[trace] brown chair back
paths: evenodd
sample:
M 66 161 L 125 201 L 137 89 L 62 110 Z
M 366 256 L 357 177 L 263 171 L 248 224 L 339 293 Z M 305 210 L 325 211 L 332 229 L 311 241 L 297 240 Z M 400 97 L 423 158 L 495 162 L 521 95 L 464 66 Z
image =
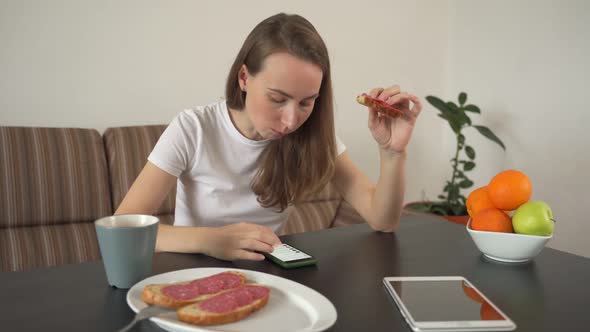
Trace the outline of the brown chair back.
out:
M 105 154 L 101 137 L 96 129 L 59 128 L 7 127 L 0 127 L 0 268 L 5 271 L 21 270 L 34 267 L 73 263 L 97 259 L 100 257 L 93 224 L 94 220 L 112 213 Z

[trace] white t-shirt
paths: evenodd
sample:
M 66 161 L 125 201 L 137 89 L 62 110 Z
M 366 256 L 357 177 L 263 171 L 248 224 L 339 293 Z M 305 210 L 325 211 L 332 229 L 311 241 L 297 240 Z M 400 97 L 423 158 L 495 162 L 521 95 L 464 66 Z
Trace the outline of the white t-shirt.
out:
M 166 172 L 178 178 L 177 188 L 174 226 L 222 226 L 243 221 L 257 223 L 269 227 L 276 232 L 280 229 L 287 218 L 290 208 L 278 214 L 276 208 L 264 208 L 257 201 L 257 196 L 252 192 L 250 184 L 257 170 L 257 159 L 269 142 L 269 140 L 257 141 L 246 138 L 233 126 L 225 101 L 222 101 L 182 112 L 172 121 L 162 135 L 148 158 L 150 162 Z M 344 152 L 346 146 L 336 137 L 338 154 Z

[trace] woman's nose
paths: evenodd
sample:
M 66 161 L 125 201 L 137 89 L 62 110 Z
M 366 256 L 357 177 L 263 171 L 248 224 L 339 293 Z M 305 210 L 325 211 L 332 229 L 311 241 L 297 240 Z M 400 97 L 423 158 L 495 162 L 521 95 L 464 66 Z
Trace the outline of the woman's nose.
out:
M 284 132 L 288 132 L 293 131 L 297 123 L 297 111 L 295 106 L 291 105 L 287 105 L 283 110 L 281 121 L 284 127 L 283 133 Z

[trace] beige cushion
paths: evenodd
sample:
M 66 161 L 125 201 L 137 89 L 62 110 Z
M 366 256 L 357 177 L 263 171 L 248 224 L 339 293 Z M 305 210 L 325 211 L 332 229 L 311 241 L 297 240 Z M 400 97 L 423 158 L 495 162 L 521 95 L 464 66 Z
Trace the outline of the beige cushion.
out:
M 328 201 L 309 203 L 304 203 L 294 207 L 281 233 L 283 235 L 312 231 L 316 231 L 329 228 L 331 224 L 337 209 L 340 203 L 337 199 Z
M 330 183 L 326 188 L 316 195 L 310 198 L 304 202 L 291 207 L 291 212 L 281 234 L 290 234 L 325 229 L 330 227 L 336 214 L 336 212 L 341 202 L 341 198 L 334 186 Z
M 166 124 L 145 126 L 108 128 L 104 134 L 105 147 L 108 161 L 108 167 L 110 174 L 110 178 L 112 202 L 115 211 L 118 207 L 131 186 L 147 162 L 147 158 L 163 132 L 166 128 Z M 155 214 L 174 214 L 176 186 L 174 186 L 159 209 Z
M 174 221 L 174 215 L 172 214 L 167 214 L 165 215 L 156 215 L 156 217 L 158 217 L 161 224 L 172 225 Z
M 355 224 L 365 223 L 365 221 L 350 204 L 343 200 L 342 203 L 338 209 L 337 213 L 331 226 L 332 227 L 337 227 Z
M 0 127 L 0 228 L 82 222 L 89 222 L 112 213 L 105 155 L 101 138 L 97 130 L 91 129 Z
M 93 223 L 86 222 L 59 225 L 6 228 L 0 229 L 0 271 L 18 271 L 41 267 L 80 263 L 100 259 L 100 253 L 96 237 L 95 227 Z

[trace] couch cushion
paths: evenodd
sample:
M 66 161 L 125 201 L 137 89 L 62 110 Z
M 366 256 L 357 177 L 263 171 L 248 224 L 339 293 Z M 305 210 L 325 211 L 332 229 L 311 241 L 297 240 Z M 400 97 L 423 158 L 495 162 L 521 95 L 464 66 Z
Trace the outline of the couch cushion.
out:
M 281 235 L 321 230 L 331 227 L 333 221 L 341 202 L 341 198 L 335 187 L 330 182 L 321 192 L 302 203 L 297 204 L 289 209 L 293 209 L 292 210 L 281 233 Z
M 0 228 L 7 227 L 28 226 L 92 221 L 112 213 L 105 156 L 102 140 L 96 129 L 10 127 L 0 127 Z
M 144 126 L 123 127 L 109 128 L 104 132 L 104 138 L 109 170 L 110 174 L 112 205 L 114 210 L 116 210 L 136 178 L 147 162 L 147 158 L 163 132 L 166 128 L 166 125 L 149 125 Z M 176 185 L 168 195 L 159 209 L 155 214 L 174 214 Z
M 161 224 L 172 225 L 173 225 L 174 221 L 174 215 L 172 214 L 168 214 L 164 215 L 156 215 L 156 217 L 158 217 Z
M 284 235 L 312 231 L 316 231 L 329 228 L 332 223 L 333 219 L 340 204 L 340 200 L 330 200 L 328 201 L 320 201 L 303 203 L 298 205 L 293 208 L 285 225 L 280 235 Z
M 351 205 L 347 202 L 343 200 L 339 207 L 337 212 L 331 225 L 331 227 L 337 227 L 355 224 L 360 224 L 366 222 Z
M 100 253 L 96 236 L 94 223 L 83 222 L 79 223 L 45 226 L 35 226 L 0 229 L 0 271 L 19 271 L 33 268 L 85 262 L 100 259 Z

